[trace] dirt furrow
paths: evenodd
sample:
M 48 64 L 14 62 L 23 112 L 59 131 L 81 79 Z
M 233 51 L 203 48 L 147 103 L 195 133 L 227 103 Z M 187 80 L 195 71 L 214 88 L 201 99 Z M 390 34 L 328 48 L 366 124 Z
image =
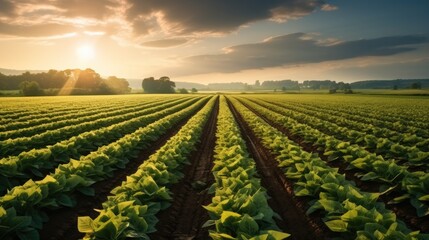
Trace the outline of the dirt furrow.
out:
M 150 234 L 150 239 L 209 239 L 208 234 L 208 230 L 201 227 L 209 218 L 207 212 L 202 206 L 207 205 L 211 202 L 211 195 L 207 193 L 207 189 L 213 184 L 214 178 L 211 172 L 213 165 L 213 161 L 215 141 L 216 123 L 219 105 L 219 100 L 217 100 L 214 109 L 206 126 L 200 142 L 190 158 L 191 165 L 187 165 L 184 170 L 185 177 L 178 183 L 170 187 L 173 194 L 173 201 L 171 206 L 158 214 L 159 222 L 156 226 L 157 232 Z
M 235 118 L 239 125 L 242 135 L 246 142 L 247 147 L 251 156 L 256 162 L 258 173 L 260 174 L 262 186 L 267 189 L 267 192 L 270 197 L 269 204 L 274 211 L 279 214 L 282 219 L 276 221 L 278 225 L 282 230 L 291 234 L 291 239 L 327 239 L 331 237 L 327 234 L 330 232 L 323 223 L 320 218 L 314 217 L 309 217 L 305 214 L 307 204 L 306 200 L 302 198 L 298 199 L 294 196 L 293 187 L 293 183 L 286 178 L 280 168 L 277 167 L 278 164 L 272 154 L 263 146 L 261 142 L 254 134 L 242 117 L 228 100 L 229 106 Z
M 317 153 L 319 157 L 327 163 L 331 167 L 339 169 L 338 172 L 345 175 L 347 180 L 355 182 L 357 187 L 364 191 L 371 192 L 379 192 L 380 183 L 363 181 L 356 176 L 357 170 L 351 169 L 347 169 L 348 164 L 338 160 L 332 161 L 328 161 L 327 156 L 323 155 L 323 151 L 318 151 L 316 146 L 304 142 L 304 138 L 293 134 L 286 128 L 280 124 L 272 121 L 267 118 L 242 101 L 239 101 L 246 107 L 273 127 L 280 131 L 291 140 L 298 144 L 303 149 L 308 152 Z M 429 216 L 417 218 L 415 208 L 407 202 L 393 205 L 388 203 L 392 198 L 400 196 L 394 193 L 391 193 L 386 195 L 382 195 L 379 199 L 385 203 L 387 209 L 391 210 L 413 230 L 419 230 L 422 232 L 429 232 Z
M 141 152 L 137 159 L 131 160 L 124 169 L 118 169 L 114 171 L 112 177 L 96 183 L 93 185 L 95 192 L 95 196 L 93 197 L 86 196 L 79 193 L 73 193 L 76 199 L 77 205 L 73 208 L 67 208 L 51 211 L 46 211 L 50 221 L 45 223 L 42 230 L 40 230 L 40 239 L 53 240 L 61 239 L 66 240 L 73 240 L 80 239 L 84 236 L 77 229 L 77 220 L 78 216 L 89 216 L 93 218 L 97 217 L 97 212 L 93 209 L 100 209 L 103 202 L 107 200 L 107 197 L 112 189 L 125 181 L 127 176 L 137 171 L 138 168 L 148 157 L 156 152 L 160 148 L 173 136 L 180 130 L 180 128 L 193 116 L 191 115 L 180 121 L 174 129 L 172 129 L 151 144 L 151 147 Z

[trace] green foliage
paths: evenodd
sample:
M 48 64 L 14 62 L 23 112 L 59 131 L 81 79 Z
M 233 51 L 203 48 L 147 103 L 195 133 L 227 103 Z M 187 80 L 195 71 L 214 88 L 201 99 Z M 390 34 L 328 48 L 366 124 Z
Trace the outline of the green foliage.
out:
M 347 181 L 344 176 L 339 174 L 336 169 L 330 167 L 316 155 L 306 152 L 285 136 L 280 132 L 269 125 L 253 113 L 237 100 L 232 98 L 231 101 L 249 125 L 255 135 L 262 139 L 263 145 L 275 154 L 280 165 L 284 170 L 286 176 L 295 182 L 295 186 L 294 190 L 297 196 L 305 196 L 311 198 L 313 204 L 307 211 L 308 215 L 317 211 L 322 215 L 326 225 L 331 231 L 343 233 L 350 237 L 354 234 L 363 233 L 365 230 L 366 235 L 373 237 L 368 239 L 378 239 L 378 232 L 367 231 L 369 225 L 378 229 L 391 229 L 389 233 L 393 236 L 413 236 L 408 239 L 419 239 L 429 237 L 418 232 L 413 232 L 404 225 L 403 222 L 397 220 L 395 214 L 391 211 L 386 209 L 383 203 L 376 202 L 380 194 L 363 192 L 354 186 L 354 182 Z M 274 115 L 268 110 L 249 101 L 244 101 L 266 117 L 277 120 L 281 119 L 286 121 L 286 117 Z M 353 146 L 346 142 L 332 144 L 338 148 L 333 150 L 344 154 L 349 152 L 343 150 Z M 293 128 L 294 126 L 289 123 L 286 127 Z M 421 197 L 423 201 L 427 197 Z M 398 175 L 392 172 L 394 176 Z M 391 226 L 397 226 L 392 229 Z
M 155 226 L 158 220 L 155 216 L 160 210 L 165 209 L 169 206 L 172 199 L 168 188 L 173 184 L 178 182 L 183 176 L 181 172 L 184 165 L 188 163 L 187 160 L 201 136 L 203 128 L 209 117 L 217 97 L 212 97 L 205 107 L 192 117 L 181 129 L 178 133 L 167 141 L 156 153 L 152 155 L 141 165 L 136 172 L 128 177 L 122 184 L 111 191 L 113 195 L 108 197 L 107 201 L 103 203 L 103 209 L 99 211 L 99 215 L 94 219 L 87 217 L 79 217 L 78 228 L 79 231 L 86 234 L 84 239 L 122 239 L 131 238 L 148 239 L 147 234 L 156 231 Z M 181 112 L 182 115 L 187 113 Z
M 36 96 L 43 95 L 43 91 L 40 87 L 37 81 L 24 81 L 20 83 L 19 88 L 21 92 L 24 96 Z
M 210 230 L 210 238 L 215 239 L 284 239 L 290 235 L 279 232 L 277 227 L 273 219 L 276 215 L 269 206 L 267 202 L 268 197 L 265 190 L 260 184 L 260 180 L 255 176 L 256 172 L 256 168 L 253 159 L 249 159 L 244 140 L 241 137 L 239 129 L 229 109 L 224 96 L 221 95 L 217 127 L 214 166 L 212 170 L 215 178 L 215 182 L 210 189 L 214 194 L 211 204 L 203 207 L 209 212 L 210 220 L 204 225 L 207 227 L 214 225 L 216 230 Z
M 142 83 L 142 87 L 145 93 L 174 93 L 175 91 L 174 92 L 175 82 L 171 81 L 169 77 L 164 76 L 157 80 L 156 80 L 152 77 L 147 78 L 143 79 Z
M 23 185 L 14 187 L 5 195 L 0 198 L 0 205 L 5 208 L 14 208 L 18 216 L 12 218 L 24 216 L 31 216 L 31 228 L 41 228 L 43 221 L 43 209 L 56 209 L 64 207 L 70 207 L 75 205 L 74 199 L 67 196 L 72 192 L 81 190 L 80 193 L 91 195 L 94 193 L 89 188 L 93 183 L 110 177 L 115 169 L 123 167 L 128 160 L 136 157 L 134 153 L 142 148 L 150 145 L 147 144 L 158 138 L 185 117 L 191 115 L 204 104 L 206 103 L 209 97 L 200 100 L 196 103 L 164 118 L 139 129 L 131 134 L 126 135 L 113 143 L 106 145 L 91 153 L 76 160 L 71 159 L 69 163 L 62 164 L 58 166 L 54 173 L 47 175 L 43 180 L 37 181 L 29 180 Z M 100 231 L 107 236 L 120 236 L 122 225 L 113 223 L 105 223 Z M 166 194 L 153 188 L 153 184 L 148 184 L 148 193 L 159 192 L 164 198 Z M 11 217 L 6 214 L 0 217 L 0 222 L 5 218 Z M 187 135 L 182 136 L 181 142 L 185 138 L 189 140 Z M 114 232 L 111 224 L 115 225 L 116 230 Z M 206 111 L 212 109 L 206 106 Z M 178 151 L 174 148 L 169 148 L 173 151 Z
M 341 127 L 334 123 L 333 118 L 327 118 L 331 121 L 326 121 L 287 109 L 277 105 L 263 101 L 256 102 L 245 99 L 239 99 L 247 104 L 273 121 L 278 122 L 286 128 L 290 129 L 291 133 L 304 138 L 308 143 L 312 143 L 327 156 L 329 161 L 340 160 L 350 164 L 348 168 L 354 168 L 360 170 L 356 175 L 364 181 L 378 181 L 383 183 L 380 189 L 382 193 L 387 188 L 395 189 L 397 185 L 402 186 L 400 194 L 407 194 L 411 203 L 416 209 L 418 216 L 422 216 L 429 215 L 428 211 L 429 207 L 428 203 L 420 200 L 421 195 L 416 192 L 424 192 L 426 188 L 422 185 L 415 186 L 416 190 L 406 187 L 406 184 L 416 178 L 419 173 L 408 171 L 406 166 L 401 166 L 396 160 L 385 160 L 382 156 L 377 153 L 384 153 L 386 157 L 390 157 L 394 156 L 399 159 L 407 159 L 406 165 L 422 166 L 429 158 L 429 153 L 422 151 L 415 147 L 407 147 L 386 138 L 378 138 L 371 134 L 350 130 L 345 127 Z M 407 140 L 414 141 L 416 137 L 408 137 Z M 371 153 L 367 149 L 374 149 L 376 153 Z M 299 178 L 299 173 L 294 174 Z M 291 172 L 287 173 L 291 178 Z M 399 201 L 391 201 L 392 204 Z M 341 139 L 348 140 L 343 142 Z M 323 115 L 322 112 L 317 115 Z M 403 200 L 408 198 L 400 198 Z
M 113 119 L 124 121 L 122 122 L 92 131 L 85 132 L 74 137 L 40 149 L 35 149 L 25 152 L 21 152 L 20 155 L 7 157 L 0 159 L 0 173 L 7 178 L 0 178 L 0 193 L 4 193 L 5 189 L 14 185 L 18 185 L 20 181 L 10 182 L 14 179 L 23 180 L 39 175 L 42 170 L 51 170 L 59 164 L 67 162 L 70 158 L 74 158 L 78 159 L 81 155 L 97 149 L 101 146 L 112 142 L 127 134 L 131 133 L 144 125 L 146 125 L 195 103 L 199 99 L 195 98 L 193 99 L 180 99 L 166 103 L 160 103 L 154 100 L 154 103 L 142 105 L 141 110 L 135 109 L 137 111 L 126 112 L 122 115 L 113 117 Z M 75 125 L 75 126 L 57 130 L 59 137 L 64 130 L 72 131 L 74 129 L 81 131 L 86 128 L 81 125 Z M 14 149 L 12 144 L 2 146 L 6 149 L 3 153 L 11 153 Z M 28 145 L 35 146 L 34 142 L 38 138 L 28 138 Z M 92 122 L 97 126 L 96 122 Z
M 65 94 L 59 90 L 64 89 L 67 94 L 79 95 L 80 94 L 107 94 L 130 93 L 129 82 L 125 79 L 112 76 L 106 79 L 101 78 L 100 75 L 90 68 L 82 70 L 78 69 L 67 69 L 63 71 L 51 70 L 47 72 L 37 73 L 31 73 L 27 72 L 20 75 L 12 75 L 8 76 L 0 74 L 0 88 L 6 90 L 14 90 L 21 89 L 22 93 L 27 96 L 36 96 L 45 94 L 50 95 Z

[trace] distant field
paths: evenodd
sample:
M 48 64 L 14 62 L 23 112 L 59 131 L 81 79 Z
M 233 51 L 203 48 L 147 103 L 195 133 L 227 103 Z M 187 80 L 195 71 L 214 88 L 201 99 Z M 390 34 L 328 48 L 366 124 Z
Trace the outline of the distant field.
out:
M 206 94 L 168 94 L 152 95 L 138 94 L 111 96 L 1 97 L 0 107 L 0 239 L 100 239 L 123 239 L 127 236 L 156 239 L 170 237 L 197 239 L 252 239 L 282 239 L 291 234 L 294 239 L 376 239 L 380 236 L 389 236 L 393 239 L 407 239 L 400 236 L 415 236 L 411 239 L 424 239 L 429 228 L 429 96 L 411 96 L 347 94 Z M 391 90 L 395 93 L 413 94 L 428 90 Z
M 429 89 L 400 89 L 396 90 L 390 89 L 355 89 L 354 91 L 358 93 L 369 94 L 380 94 L 399 95 L 429 95 Z

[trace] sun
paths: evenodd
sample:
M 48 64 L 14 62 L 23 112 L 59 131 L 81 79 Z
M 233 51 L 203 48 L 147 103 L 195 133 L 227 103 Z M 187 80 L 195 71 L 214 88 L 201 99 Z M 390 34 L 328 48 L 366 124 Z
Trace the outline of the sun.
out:
M 76 48 L 76 53 L 78 57 L 82 60 L 90 60 L 94 58 L 95 56 L 95 51 L 93 46 L 91 45 L 82 45 Z

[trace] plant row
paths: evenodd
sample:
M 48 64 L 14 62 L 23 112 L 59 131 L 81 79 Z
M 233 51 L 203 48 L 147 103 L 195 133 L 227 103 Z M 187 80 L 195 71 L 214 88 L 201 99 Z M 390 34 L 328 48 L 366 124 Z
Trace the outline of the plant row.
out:
M 402 112 L 391 113 L 385 112 L 385 108 L 374 108 L 378 105 L 373 102 L 378 100 L 372 100 L 370 105 L 365 105 L 365 107 L 358 108 L 358 103 L 353 104 L 353 102 L 342 103 L 338 100 L 328 105 L 313 102 L 311 103 L 294 102 L 292 104 L 319 111 L 325 111 L 333 115 L 338 115 L 355 121 L 374 125 L 375 126 L 383 128 L 387 128 L 394 131 L 398 131 L 404 133 L 415 134 L 418 136 L 426 138 L 429 137 L 428 124 L 421 124 L 426 121 L 419 121 L 417 124 L 412 121 L 421 116 L 422 111 L 418 111 L 414 114 L 410 114 L 410 119 L 406 120 L 401 119 L 400 116 L 407 115 Z M 401 110 L 405 110 L 401 103 L 398 103 Z M 390 104 L 392 100 L 388 99 Z
M 357 144 L 370 151 L 389 159 L 395 159 L 400 161 L 405 165 L 412 165 L 417 166 L 424 165 L 424 168 L 429 168 L 429 152 L 422 151 L 418 148 L 414 146 L 413 147 L 405 146 L 394 142 L 386 138 L 378 138 L 368 132 L 363 132 L 349 129 L 349 127 L 341 127 L 335 122 L 327 121 L 291 110 L 263 101 L 253 101 L 264 107 L 268 108 L 291 118 L 299 122 L 312 127 L 328 135 L 334 136 L 335 138 Z M 429 138 L 423 141 L 421 147 L 429 143 Z
M 30 137 L 23 137 L 1 141 L 0 142 L 0 147 L 1 157 L 16 155 L 24 151 L 34 148 L 39 148 L 56 143 L 84 132 L 105 127 L 142 115 L 152 113 L 165 108 L 165 106 L 171 106 L 171 103 L 168 102 L 164 104 L 154 103 L 151 108 L 144 108 L 136 112 L 130 112 L 125 114 L 103 118 L 92 121 L 86 121 L 78 124 L 66 126 L 58 129 L 47 131 L 43 133 L 34 135 Z
M 47 117 L 54 117 L 64 115 L 70 112 L 76 112 L 88 109 L 96 109 L 106 107 L 108 108 L 118 106 L 131 104 L 138 104 L 142 99 L 132 99 L 120 98 L 114 101 L 106 101 L 106 98 L 100 97 L 86 97 L 66 97 L 54 98 L 50 97 L 46 98 L 31 98 L 31 102 L 27 98 L 11 101 L 4 101 L 1 107 L 13 109 L 13 111 L 3 115 L 0 124 L 14 123 L 31 121 Z
M 357 143 L 365 141 L 370 141 L 363 138 L 367 135 L 372 135 L 372 139 L 377 138 L 385 138 L 392 142 L 387 143 L 385 144 L 392 145 L 398 143 L 402 145 L 410 147 L 415 146 L 422 151 L 429 151 L 429 139 L 427 138 L 420 137 L 415 134 L 405 133 L 401 133 L 387 128 L 374 126 L 373 124 L 370 124 L 359 121 L 351 120 L 341 114 L 337 115 L 330 112 L 322 111 L 319 109 L 310 109 L 292 104 L 276 101 L 269 101 L 272 103 L 303 114 L 312 116 L 337 125 L 348 129 L 352 129 L 351 131 L 357 139 Z
M 165 209 L 169 206 L 172 199 L 170 191 L 168 189 L 171 185 L 178 182 L 183 176 L 182 169 L 185 164 L 189 164 L 188 159 L 192 151 L 196 150 L 196 146 L 199 141 L 204 130 L 204 127 L 213 109 L 217 97 L 212 97 L 205 107 L 191 118 L 180 130 L 177 134 L 168 140 L 165 145 L 158 150 L 140 165 L 137 171 L 126 179 L 122 184 L 111 191 L 112 195 L 108 197 L 107 201 L 102 204 L 102 208 L 97 216 L 94 220 L 88 216 L 83 216 L 78 218 L 78 230 L 86 235 L 83 239 L 124 239 L 129 238 L 148 239 L 147 234 L 156 231 L 155 225 L 158 221 L 155 215 L 161 210 Z
M 230 99 L 234 106 L 243 117 L 248 125 L 266 148 L 272 152 L 287 178 L 294 182 L 294 192 L 297 197 L 304 197 L 309 200 L 309 206 L 306 213 L 310 215 L 316 212 L 321 216 L 325 224 L 331 231 L 336 232 L 344 239 L 428 239 L 429 236 L 409 230 L 403 222 L 397 219 L 395 214 L 391 211 L 386 209 L 384 204 L 377 201 L 379 194 L 363 192 L 354 186 L 354 182 L 346 180 L 344 176 L 338 173 L 338 169 L 330 167 L 316 155 L 305 151 L 284 135 L 278 130 L 272 127 L 235 99 Z
M 257 176 L 257 172 L 254 160 L 249 155 L 237 124 L 228 106 L 224 96 L 221 96 L 219 112 L 217 120 L 216 144 L 215 148 L 214 165 L 212 172 L 216 181 L 211 187 L 209 192 L 215 195 L 209 205 L 205 206 L 211 219 L 204 226 L 215 226 L 215 230 L 210 230 L 210 237 L 214 239 L 283 239 L 290 235 L 286 233 L 280 232 L 272 217 L 278 217 L 269 206 L 267 202 L 268 196 L 265 189 L 261 185 L 260 180 Z
M 164 109 L 159 109 L 155 112 L 150 114 L 146 114 L 106 127 L 80 134 L 69 139 L 41 149 L 35 149 L 22 153 L 18 155 L 0 159 L 0 194 L 4 193 L 6 189 L 19 185 L 24 181 L 30 178 L 44 177 L 43 172 L 54 169 L 58 164 L 67 162 L 72 158 L 77 159 L 81 156 L 95 150 L 104 145 L 115 141 L 127 134 L 131 133 L 142 127 L 170 114 L 174 113 L 196 102 L 199 98 L 193 98 L 184 102 L 182 100 L 176 101 L 163 105 Z
M 246 100 L 242 100 L 249 106 L 256 111 L 272 121 L 282 125 L 290 131 L 293 135 L 300 136 L 305 142 L 310 143 L 318 147 L 328 159 L 328 161 L 341 160 L 349 164 L 349 168 L 356 169 L 362 173 L 357 176 L 364 181 L 372 181 L 381 182 L 380 192 L 384 192 L 386 189 L 398 191 L 400 196 L 393 199 L 389 202 L 393 204 L 408 200 L 416 208 L 417 216 L 421 217 L 429 215 L 429 174 L 421 171 L 412 172 L 408 171 L 406 167 L 398 165 L 394 160 L 386 160 L 381 156 L 369 152 L 360 146 L 339 140 L 334 137 L 325 134 L 309 126 L 298 122 L 282 114 L 270 110 L 271 106 L 260 105 Z
M 131 112 L 139 111 L 147 107 L 155 106 L 161 100 L 157 100 L 153 101 L 149 101 L 142 104 L 111 107 L 101 107 L 94 109 L 87 109 L 72 113 L 68 113 L 58 117 L 53 118 L 47 117 L 43 119 L 38 119 L 38 121 L 28 122 L 27 123 L 19 122 L 14 125 L 15 129 L 3 131 L 0 134 L 0 140 L 4 140 L 10 138 L 14 138 L 30 136 L 44 132 L 50 130 L 56 129 L 67 126 L 109 117 L 117 115 L 122 115 Z M 20 126 L 17 124 L 29 124 L 25 126 Z M 45 120 L 45 122 L 40 122 L 40 120 Z
M 205 104 L 210 96 L 200 100 L 195 104 L 170 115 L 139 129 L 133 133 L 125 136 L 118 140 L 76 160 L 71 159 L 69 163 L 59 165 L 55 170 L 55 172 L 48 175 L 42 180 L 38 181 L 28 180 L 23 186 L 17 186 L 12 189 L 5 195 L 0 198 L 0 206 L 7 213 L 0 216 L 0 235 L 6 236 L 5 239 L 12 239 L 18 237 L 21 239 L 38 239 L 38 233 L 37 229 L 41 229 L 44 221 L 48 221 L 43 209 L 57 209 L 63 207 L 72 207 L 77 203 L 73 197 L 73 193 L 77 191 L 83 194 L 91 196 L 95 194 L 91 185 L 96 182 L 106 179 L 112 176 L 114 170 L 120 168 L 124 168 L 130 159 L 135 159 L 142 150 L 147 148 L 161 136 L 173 128 L 182 120 L 192 115 Z

